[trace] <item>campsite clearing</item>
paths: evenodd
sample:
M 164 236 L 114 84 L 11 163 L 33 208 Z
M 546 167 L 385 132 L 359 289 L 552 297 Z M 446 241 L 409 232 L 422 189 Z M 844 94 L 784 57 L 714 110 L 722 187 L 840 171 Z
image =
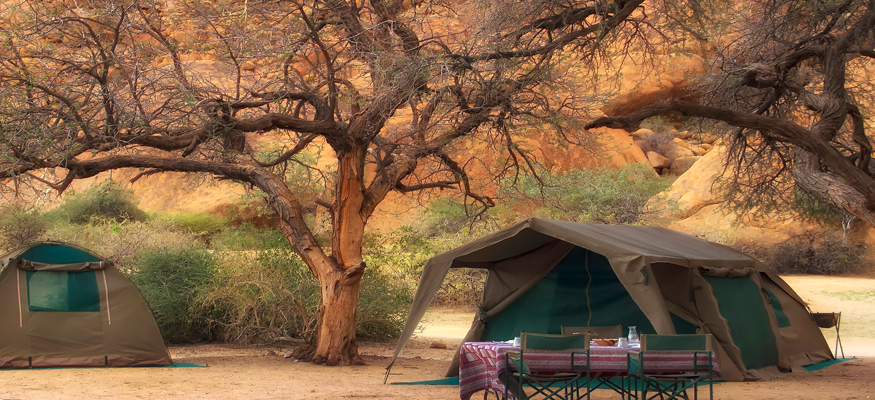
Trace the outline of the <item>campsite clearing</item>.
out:
M 396 342 L 366 342 L 361 343 L 361 353 L 371 365 L 356 367 L 324 367 L 282 358 L 289 347 L 268 346 L 248 347 L 221 345 L 201 345 L 170 348 L 175 361 L 210 365 L 205 368 L 154 368 L 11 370 L 0 371 L 4 384 L 0 391 L 0 399 L 159 398 L 202 399 L 231 398 L 260 399 L 332 399 L 355 398 L 390 399 L 458 399 L 458 386 L 414 386 L 382 385 L 383 375 Z M 869 331 L 875 318 L 875 308 L 866 300 L 838 293 L 860 292 L 875 293 L 875 279 L 805 276 L 791 276 L 784 279 L 817 311 L 843 311 L 842 333 L 846 355 L 862 357 L 856 360 L 840 363 L 822 370 L 792 375 L 768 382 L 727 382 L 715 386 L 715 398 L 756 400 L 763 399 L 875 399 L 875 340 L 858 335 L 872 336 Z M 405 349 L 389 378 L 390 382 L 420 381 L 441 378 L 461 338 L 470 326 L 471 312 L 434 310 L 427 314 L 428 324 Z M 429 344 L 442 340 L 450 349 L 430 349 Z M 598 399 L 616 398 L 609 391 L 592 397 Z M 829 331 L 824 330 L 828 343 L 833 344 Z

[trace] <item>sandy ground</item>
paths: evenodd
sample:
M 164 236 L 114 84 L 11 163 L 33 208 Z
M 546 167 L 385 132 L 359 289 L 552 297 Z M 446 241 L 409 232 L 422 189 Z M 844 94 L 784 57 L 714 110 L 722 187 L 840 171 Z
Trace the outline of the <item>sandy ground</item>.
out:
M 395 343 L 361 342 L 361 355 L 372 365 L 351 367 L 324 367 L 282 358 L 288 347 L 274 346 L 248 347 L 224 345 L 201 345 L 170 348 L 175 361 L 207 365 L 203 368 L 145 368 L 0 371 L 0 399 L 153 399 L 174 398 L 197 399 L 340 399 L 344 398 L 405 399 L 458 399 L 458 386 L 438 386 L 382 385 L 384 374 Z M 785 278 L 816 311 L 843 311 L 842 337 L 846 356 L 860 357 L 819 371 L 796 374 L 768 382 L 724 383 L 715 386 L 715 398 L 726 399 L 875 399 L 875 307 L 875 279 L 792 276 Z M 389 382 L 406 382 L 441 378 L 470 323 L 472 313 L 447 310 L 430 311 L 422 330 L 406 349 L 389 376 Z M 618 398 L 613 392 L 599 391 L 594 399 Z M 432 349 L 428 346 L 434 342 L 446 343 L 449 349 Z M 834 344 L 834 332 L 824 331 L 830 344 Z

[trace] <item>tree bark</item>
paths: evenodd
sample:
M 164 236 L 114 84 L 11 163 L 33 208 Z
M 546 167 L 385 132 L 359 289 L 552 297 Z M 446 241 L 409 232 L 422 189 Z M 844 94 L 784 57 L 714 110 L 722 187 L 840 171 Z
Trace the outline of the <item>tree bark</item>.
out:
M 358 355 L 355 332 L 356 328 L 356 308 L 360 294 L 360 284 L 365 268 L 362 256 L 362 245 L 367 215 L 361 211 L 365 200 L 364 179 L 364 159 L 366 152 L 364 145 L 355 145 L 337 154 L 338 166 L 335 198 L 337 202 L 333 205 L 332 216 L 333 228 L 331 265 L 316 271 L 321 287 L 322 297 L 318 325 L 318 333 L 313 361 L 317 363 L 323 362 L 328 365 L 349 365 L 363 363 Z
M 865 221 L 871 226 L 875 226 L 875 215 L 867 206 L 867 199 L 863 194 L 849 185 L 833 176 L 822 171 L 817 156 L 802 149 L 798 149 L 793 165 L 792 174 L 796 183 L 806 191 L 823 200 L 833 204 L 848 213 L 852 214 Z
M 364 263 L 360 265 L 343 271 L 335 271 L 322 280 L 321 289 L 322 298 L 319 319 L 319 324 L 315 355 L 312 359 L 314 363 L 324 363 L 329 366 L 344 365 L 360 365 L 365 363 L 359 358 L 357 342 L 355 334 L 356 326 L 356 309 L 360 294 L 361 275 L 364 271 Z

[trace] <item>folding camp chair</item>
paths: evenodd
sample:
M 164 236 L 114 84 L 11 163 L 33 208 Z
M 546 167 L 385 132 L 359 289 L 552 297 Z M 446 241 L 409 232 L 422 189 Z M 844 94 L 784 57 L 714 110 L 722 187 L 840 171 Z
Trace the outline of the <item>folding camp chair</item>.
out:
M 705 381 L 709 386 L 709 398 L 713 400 L 713 377 L 711 344 L 710 335 L 700 334 L 698 335 L 641 335 L 640 351 L 630 351 L 627 360 L 629 386 L 629 397 L 641 400 L 650 400 L 658 397 L 662 400 L 681 399 L 690 399 L 687 393 L 687 389 L 693 389 L 693 398 L 698 399 L 698 383 Z M 691 352 L 692 358 L 689 365 L 671 373 L 660 374 L 644 373 L 649 369 L 645 364 L 656 363 L 660 353 L 669 353 L 671 352 Z M 708 359 L 707 365 L 698 364 L 699 354 L 708 354 Z M 641 397 L 638 396 L 639 382 L 642 392 Z M 649 397 L 651 391 L 656 393 Z
M 621 324 L 616 326 L 606 326 L 584 327 L 570 327 L 562 326 L 561 331 L 563 335 L 567 335 L 587 333 L 591 335 L 594 338 L 610 338 L 614 339 L 622 337 L 623 330 Z
M 510 378 L 515 378 L 518 389 L 517 393 L 520 398 L 532 398 L 532 396 L 544 396 L 544 399 L 577 399 L 580 388 L 581 381 L 585 380 L 587 387 L 587 400 L 589 396 L 589 362 L 590 338 L 589 334 L 577 335 L 565 335 L 533 334 L 521 331 L 521 344 L 520 351 L 507 351 L 505 359 L 505 386 L 504 399 L 508 399 L 508 387 L 514 383 Z M 567 372 L 558 371 L 547 373 L 540 373 L 532 372 L 527 365 L 525 352 L 530 350 L 571 350 L 571 361 Z M 572 371 L 576 360 L 580 360 L 580 356 L 585 357 L 586 365 L 586 376 Z M 526 386 L 533 388 L 536 392 L 527 396 L 524 391 Z M 515 366 L 515 371 L 511 372 L 510 365 Z
M 823 328 L 830 328 L 835 327 L 836 331 L 836 344 L 834 348 L 834 358 L 838 358 L 839 351 L 841 350 L 842 358 L 845 358 L 840 338 L 840 333 L 841 311 L 836 313 L 810 313 L 811 317 L 818 327 Z
M 621 325 L 615 326 L 576 327 L 571 327 L 561 326 L 562 335 L 585 334 L 589 334 L 594 338 L 621 338 L 623 330 Z M 613 375 L 600 376 L 593 378 L 590 374 L 590 379 L 594 379 L 597 381 L 592 387 L 587 390 L 591 391 L 603 387 L 611 389 L 623 396 L 624 394 L 624 388 L 612 380 Z

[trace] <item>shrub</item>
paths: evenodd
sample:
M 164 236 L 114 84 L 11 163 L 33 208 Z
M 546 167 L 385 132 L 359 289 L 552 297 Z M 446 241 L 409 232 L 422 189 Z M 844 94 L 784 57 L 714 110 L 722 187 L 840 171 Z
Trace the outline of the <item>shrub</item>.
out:
M 671 184 L 669 180 L 657 176 L 651 168 L 642 164 L 630 164 L 619 168 L 608 167 L 552 173 L 544 173 L 540 177 L 524 176 L 516 187 L 504 185 L 509 188 L 502 192 L 517 209 L 528 209 L 533 215 L 567 221 L 613 224 L 632 224 L 639 223 L 643 216 L 645 206 L 649 199 L 665 189 Z
M 787 274 L 799 273 L 804 274 L 818 274 L 829 275 L 862 272 L 866 268 L 868 261 L 863 247 L 848 245 L 844 243 L 839 235 L 831 234 L 825 236 L 809 234 L 794 238 L 769 249 L 760 249 L 751 251 L 756 254 L 769 266 L 778 273 Z
M 147 217 L 146 213 L 138 208 L 134 202 L 132 192 L 118 186 L 113 182 L 108 180 L 103 183 L 92 187 L 81 193 L 71 195 L 56 209 L 45 213 L 49 218 L 77 224 L 85 224 L 96 218 L 111 220 L 118 222 L 127 221 L 145 221 Z
M 219 339 L 234 343 L 271 343 L 279 339 L 299 338 L 310 341 L 313 337 L 320 295 L 319 284 L 312 276 L 308 268 L 298 256 L 287 250 L 276 249 L 270 250 L 218 253 L 221 263 L 210 286 L 199 299 L 198 312 L 206 318 Z
M 179 248 L 145 252 L 138 257 L 135 267 L 128 276 L 138 288 L 152 311 L 158 325 L 166 340 L 176 342 L 211 339 L 212 335 L 209 324 L 201 310 L 200 297 L 204 295 L 216 273 L 217 263 L 212 254 L 203 249 L 192 247 Z
M 250 224 L 242 224 L 241 226 L 227 228 L 215 234 L 210 241 L 213 248 L 222 251 L 250 251 L 266 249 L 289 249 L 289 244 L 279 229 L 260 229 Z
M 226 228 L 229 224 L 228 218 L 217 217 L 212 215 L 196 213 L 197 214 L 180 214 L 167 216 L 174 225 L 186 231 L 196 234 L 213 234 Z
M 361 286 L 361 294 L 357 308 L 357 335 L 362 337 L 381 338 L 397 338 L 405 324 L 415 287 L 414 281 L 410 280 L 403 281 L 396 279 L 397 273 L 390 268 L 379 266 L 369 266 L 365 271 Z
M 639 127 L 649 129 L 654 133 L 642 138 L 643 142 L 641 147 L 644 152 L 652 151 L 664 155 L 669 153 L 676 145 L 674 144 L 675 132 L 675 128 L 669 123 L 667 119 L 659 117 L 652 117 L 643 121 Z
M 277 340 L 303 339 L 309 342 L 314 339 L 321 293 L 319 285 L 304 262 L 293 252 L 279 231 L 257 229 L 250 225 L 221 231 L 213 240 L 220 263 L 211 285 L 200 297 L 197 313 L 204 315 L 217 337 L 222 340 L 235 343 L 271 343 Z M 431 254 L 410 230 L 402 230 L 393 236 L 367 235 L 365 262 L 368 266 L 362 281 L 357 313 L 357 336 L 379 338 L 397 337 L 404 323 L 421 266 Z
M 9 250 L 38 240 L 42 238 L 48 228 L 48 224 L 40 216 L 38 211 L 19 205 L 10 205 L 0 209 L 0 240 L 4 241 L 1 248 Z
M 482 299 L 483 287 L 489 271 L 480 269 L 461 268 L 463 269 L 451 269 L 444 280 L 435 297 L 432 304 L 441 306 L 464 307 L 470 307 L 478 304 Z
M 167 248 L 186 247 L 201 245 L 196 236 L 178 229 L 169 219 L 159 217 L 145 222 L 133 221 L 125 221 L 119 222 L 97 218 L 93 218 L 89 223 L 78 225 L 63 223 L 57 223 L 51 226 L 45 235 L 49 239 L 74 243 L 94 251 L 105 259 L 112 261 L 123 270 L 132 268 L 137 257 L 144 252 L 152 252 Z

